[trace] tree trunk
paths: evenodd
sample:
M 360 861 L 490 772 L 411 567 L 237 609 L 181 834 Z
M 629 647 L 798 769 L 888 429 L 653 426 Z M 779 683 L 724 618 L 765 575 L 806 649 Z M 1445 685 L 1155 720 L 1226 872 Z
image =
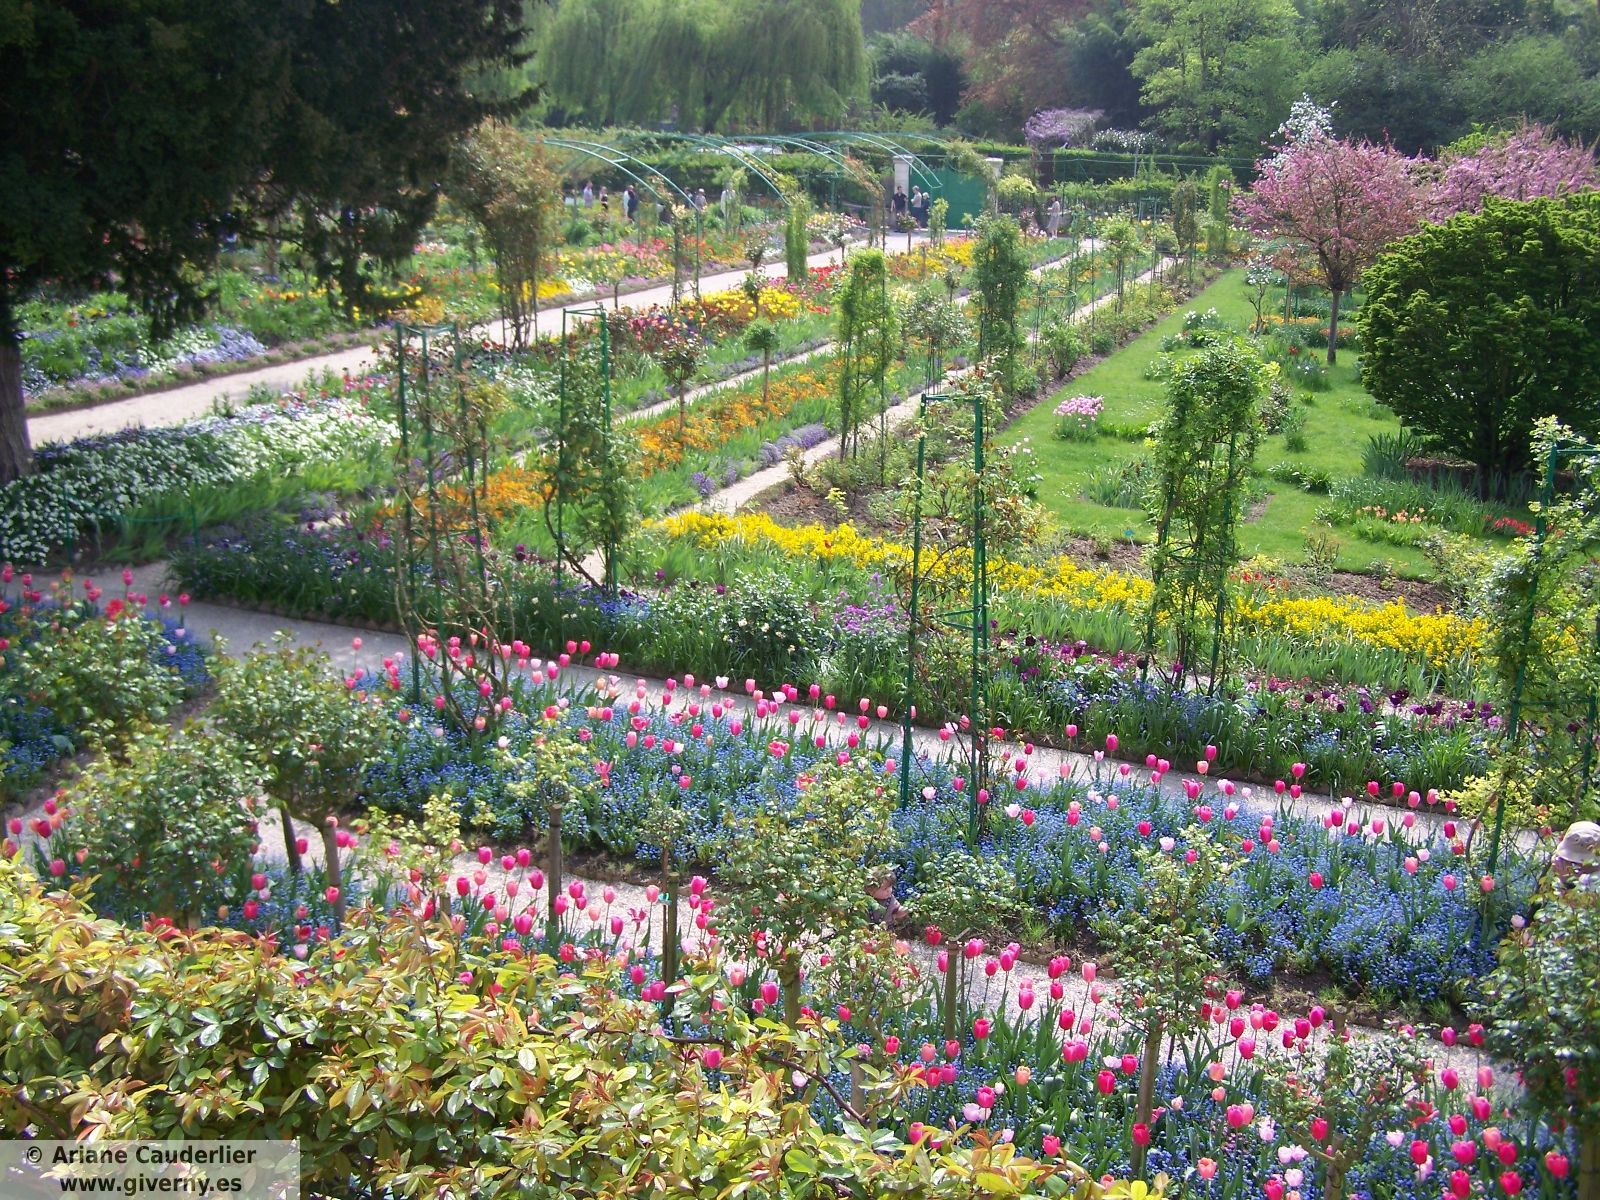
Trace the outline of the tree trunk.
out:
M 679 876 L 673 871 L 671 846 L 664 846 L 662 851 L 663 887 L 666 899 L 666 910 L 664 916 L 662 959 L 662 980 L 668 991 L 664 998 L 662 1007 L 663 1013 L 670 1014 L 676 997 L 670 990 L 675 982 L 679 955 Z
M 1164 1023 L 1159 1019 L 1154 1021 L 1146 1036 L 1136 1103 L 1135 1122 L 1150 1125 L 1161 1044 L 1164 1030 Z M 1131 1164 L 1133 1177 L 1138 1180 L 1144 1178 L 1148 1147 L 1135 1144 L 1132 1150 Z
M 552 805 L 549 810 L 548 843 L 546 853 L 548 933 L 559 928 L 556 909 L 556 901 L 561 892 L 564 869 L 562 841 L 562 814 L 560 806 Z
M 785 1022 L 792 1029 L 797 1027 L 801 1015 L 800 970 L 798 958 L 792 956 L 783 960 L 778 967 L 778 976 L 782 994 Z
M 947 954 L 947 969 L 945 973 L 942 1001 L 942 1030 L 945 1041 L 953 1040 L 955 1036 L 958 998 L 957 974 L 960 963 L 961 947 L 959 941 L 951 941 Z
M 1330 320 L 1328 336 L 1326 361 L 1329 366 L 1335 365 L 1336 359 L 1337 327 L 1342 289 L 1338 288 L 1331 289 Z
M 325 874 L 328 886 L 338 891 L 332 906 L 336 920 L 342 924 L 345 916 L 346 898 L 343 891 L 337 839 L 337 826 L 324 822 L 321 827 L 325 851 Z
M 1600 1130 L 1590 1130 L 1583 1135 L 1580 1142 L 1580 1154 L 1578 1192 L 1578 1200 L 1600 1200 Z
M 284 832 L 286 856 L 291 872 L 297 876 L 303 873 L 303 864 L 298 850 L 296 837 L 291 816 L 286 806 L 279 804 L 279 810 Z
M 769 380 L 771 360 L 771 351 L 764 352 L 763 367 L 763 405 L 768 404 L 770 396 L 769 385 Z
M 27 425 L 25 403 L 22 393 L 22 363 L 19 338 L 11 325 L 9 306 L 0 308 L 0 483 L 11 481 L 29 474 L 32 468 L 32 454 Z M 0 307 L 6 302 L 0 298 Z

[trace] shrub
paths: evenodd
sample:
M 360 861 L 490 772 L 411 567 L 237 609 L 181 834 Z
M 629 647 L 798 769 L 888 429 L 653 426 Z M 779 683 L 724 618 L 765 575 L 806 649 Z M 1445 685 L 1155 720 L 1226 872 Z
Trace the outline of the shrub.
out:
M 303 1187 L 311 1195 L 461 1195 L 583 1200 L 634 1193 L 641 1178 L 680 1195 L 721 1195 L 780 1168 L 784 1195 L 830 1195 L 842 1186 L 863 1200 L 915 1194 L 937 1200 L 970 1196 L 974 1177 L 1016 1196 L 1067 1194 L 1101 1200 L 1106 1190 L 1073 1165 L 1037 1163 L 1011 1147 L 910 1146 L 889 1132 L 829 1131 L 805 1100 L 804 1086 L 846 1063 L 845 1047 L 820 1025 L 795 1031 L 728 1009 L 696 1038 L 678 1038 L 663 1026 L 659 1007 L 626 997 L 615 969 L 600 959 L 575 971 L 549 954 L 503 954 L 452 930 L 448 916 L 357 914 L 340 942 L 315 948 L 304 963 L 278 953 L 270 942 L 212 930 L 192 937 L 123 929 L 92 916 L 74 899 L 48 895 L 14 860 L 0 860 L 0 906 L 6 913 L 7 988 L 0 992 L 0 1020 L 10 1034 L 0 1069 L 0 1125 L 69 1140 L 92 1128 L 108 1138 L 299 1139 Z M 683 999 L 704 1010 L 720 980 L 714 963 L 700 963 Z M 886 1088 L 891 1105 L 910 1088 Z M 782 1086 L 796 1070 L 802 1087 Z
M 1600 893 L 1584 892 L 1546 898 L 1527 930 L 1503 941 L 1500 965 L 1485 984 L 1492 1020 L 1489 1038 L 1489 1052 L 1517 1065 L 1529 1107 L 1549 1120 L 1572 1122 L 1580 1139 L 1580 1196 L 1593 1196 L 1600 1187 L 1600 940 L 1594 936 L 1595 921 L 1600 915 Z
M 64 813 L 62 827 L 49 844 L 69 873 L 89 877 L 96 904 L 103 910 L 128 917 L 148 915 L 196 923 L 216 916 L 220 906 L 242 899 L 257 831 L 250 807 L 259 780 L 232 742 L 190 723 L 175 734 L 150 728 L 132 736 L 118 759 L 102 758 L 89 772 L 57 794 Z
M 220 727 L 239 741 L 241 750 L 264 776 L 267 794 L 282 806 L 286 844 L 294 870 L 301 868 L 289 816 L 315 822 L 323 835 L 328 881 L 333 888 L 341 885 L 337 836 L 327 820 L 355 802 L 365 773 L 387 748 L 389 727 L 355 691 L 330 673 L 327 655 L 307 649 L 291 649 L 281 643 L 271 651 L 256 651 L 236 660 L 222 659 L 218 671 L 219 694 L 213 710 Z

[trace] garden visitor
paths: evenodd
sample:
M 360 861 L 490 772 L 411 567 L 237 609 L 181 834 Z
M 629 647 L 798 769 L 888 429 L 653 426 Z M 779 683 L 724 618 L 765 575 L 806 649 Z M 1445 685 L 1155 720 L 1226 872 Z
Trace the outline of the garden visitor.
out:
M 607 188 L 602 186 L 599 193 L 599 205 L 603 213 L 609 214 L 609 196 Z
M 703 187 L 696 190 L 693 199 L 693 205 L 697 212 L 703 213 L 708 205 L 708 198 Z
M 638 199 L 634 186 L 630 183 L 625 189 L 623 196 L 624 216 L 630 222 L 636 218 Z
M 723 222 L 726 227 L 731 221 L 731 213 L 734 203 L 734 193 L 729 185 L 724 185 L 720 195 L 719 204 Z
M 1053 239 L 1058 236 L 1063 213 L 1061 201 L 1059 196 L 1054 196 L 1049 207 L 1047 228 L 1049 237 Z
M 595 192 L 591 181 L 586 181 L 582 189 L 581 195 L 582 199 L 582 206 L 585 210 L 593 208 L 595 201 Z
M 892 868 L 884 867 L 872 877 L 867 890 L 870 902 L 869 919 L 875 923 L 888 926 L 897 922 L 904 913 L 903 907 L 893 893 L 895 873 Z
M 1576 889 L 1600 892 L 1600 824 L 1590 821 L 1577 821 L 1569 827 L 1555 850 L 1552 862 L 1552 869 L 1562 890 Z
M 903 189 L 897 185 L 892 199 L 892 211 L 897 219 L 904 216 L 907 210 L 907 198 Z
M 910 215 L 920 228 L 923 220 L 922 214 L 925 203 L 925 197 L 919 186 L 914 186 L 909 203 Z

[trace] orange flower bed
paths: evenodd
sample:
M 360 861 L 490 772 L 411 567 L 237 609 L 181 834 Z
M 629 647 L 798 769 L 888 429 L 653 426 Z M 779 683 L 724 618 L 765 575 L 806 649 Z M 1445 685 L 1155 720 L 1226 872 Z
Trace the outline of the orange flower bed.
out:
M 831 366 L 801 370 L 772 381 L 769 395 L 764 401 L 759 387 L 743 388 L 707 399 L 690 408 L 681 436 L 676 412 L 665 413 L 639 426 L 637 436 L 642 454 L 640 468 L 642 478 L 677 467 L 689 453 L 715 452 L 737 434 L 768 421 L 790 415 L 802 404 L 830 394 L 836 389 L 837 371 Z

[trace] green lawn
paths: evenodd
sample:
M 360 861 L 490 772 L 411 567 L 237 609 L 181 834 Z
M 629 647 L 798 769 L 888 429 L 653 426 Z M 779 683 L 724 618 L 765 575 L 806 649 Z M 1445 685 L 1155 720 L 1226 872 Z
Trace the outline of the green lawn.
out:
M 1144 425 L 1159 415 L 1165 403 L 1165 382 L 1143 378 L 1147 366 L 1160 352 L 1161 338 L 1181 331 L 1185 311 L 1213 309 L 1234 330 L 1247 330 L 1253 316 L 1238 269 L 1226 272 L 1188 304 L 1020 418 L 1001 437 L 1005 443 L 1031 438 L 1043 478 L 1038 496 L 1068 531 L 1095 536 L 1146 540 L 1152 532 L 1141 511 L 1093 503 L 1081 494 L 1086 481 L 1099 470 L 1146 456 L 1141 442 L 1103 436 L 1091 442 L 1066 441 L 1056 436 L 1055 405 L 1066 396 L 1086 394 L 1104 397 L 1103 425 Z M 1335 478 L 1361 475 L 1363 451 L 1373 434 L 1398 432 L 1399 420 L 1373 402 L 1356 380 L 1356 351 L 1346 349 L 1330 373 L 1332 390 L 1310 393 L 1303 453 L 1290 452 L 1279 434 L 1264 438 L 1256 460 L 1257 483 L 1266 490 L 1266 504 L 1255 506 L 1240 535 L 1243 556 L 1265 555 L 1286 564 L 1305 558 L 1305 532 L 1313 526 L 1316 512 L 1328 499 L 1266 476 L 1275 463 L 1323 470 Z M 1417 549 L 1364 539 L 1345 527 L 1332 531 L 1341 544 L 1338 567 L 1365 572 L 1381 559 L 1402 575 L 1422 575 L 1427 562 Z

